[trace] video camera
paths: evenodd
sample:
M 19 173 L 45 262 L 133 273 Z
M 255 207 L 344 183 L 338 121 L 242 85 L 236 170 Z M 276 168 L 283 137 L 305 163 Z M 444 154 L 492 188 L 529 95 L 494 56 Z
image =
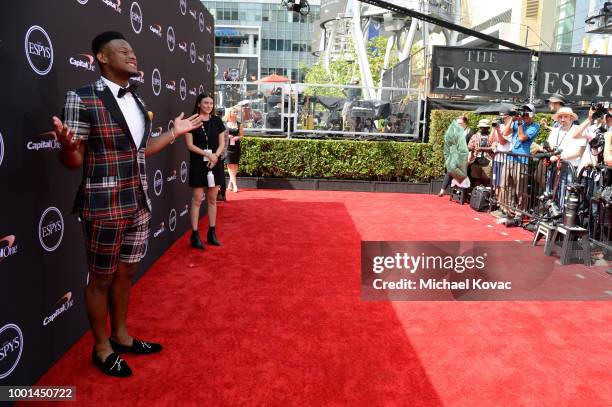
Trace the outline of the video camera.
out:
M 594 109 L 594 112 L 591 118 L 595 120 L 603 117 L 608 113 L 606 108 L 603 103 L 599 102 L 591 102 L 590 105 L 591 109 Z

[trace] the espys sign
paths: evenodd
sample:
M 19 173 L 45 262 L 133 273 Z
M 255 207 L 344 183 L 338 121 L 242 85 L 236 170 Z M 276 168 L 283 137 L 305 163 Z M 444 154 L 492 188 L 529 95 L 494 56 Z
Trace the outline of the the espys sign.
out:
M 43 76 L 47 74 L 51 71 L 53 65 L 54 55 L 53 46 L 50 38 L 45 29 L 37 25 L 34 25 L 29 28 L 25 36 L 25 54 L 31 68 L 38 74 Z
M 435 46 L 433 50 L 431 92 L 442 94 L 455 94 L 526 98 L 528 96 L 531 56 L 531 51 L 513 51 Z
M 46 251 L 51 252 L 57 249 L 61 243 L 64 232 L 64 221 L 61 212 L 56 207 L 48 207 L 43 213 L 39 221 L 39 238 L 41 245 Z
M 432 69 L 431 92 L 441 94 L 457 94 L 466 95 L 524 98 L 528 97 L 531 77 L 532 53 L 527 51 L 485 49 L 435 46 L 432 58 Z M 612 56 L 545 52 L 540 52 L 538 56 L 537 73 L 534 79 L 535 87 L 535 97 L 544 100 L 557 93 L 572 101 L 609 101 L 612 97 Z
M 23 335 L 20 328 L 14 324 L 8 324 L 0 328 L 0 381 L 11 374 L 18 364 L 23 350 Z
M 569 100 L 596 101 L 610 101 L 612 97 L 612 56 L 559 53 L 550 53 L 540 52 L 537 79 L 536 97 L 546 100 L 551 94 L 556 93 L 563 95 Z

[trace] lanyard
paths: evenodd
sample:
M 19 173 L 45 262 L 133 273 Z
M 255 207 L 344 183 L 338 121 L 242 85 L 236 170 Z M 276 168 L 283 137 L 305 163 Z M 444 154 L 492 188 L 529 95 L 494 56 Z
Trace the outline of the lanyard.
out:
M 556 146 L 558 149 L 563 142 L 567 135 L 571 130 L 573 128 L 573 124 L 568 130 L 564 132 L 563 136 L 559 142 L 559 138 L 560 136 L 562 131 L 561 127 L 558 128 L 559 130 L 557 134 L 556 142 Z
M 210 119 L 210 116 L 208 121 L 203 121 L 202 124 L 202 129 L 204 134 L 204 138 L 205 150 L 208 150 L 208 132 L 206 128 L 205 123 L 209 126 L 210 126 L 211 117 Z

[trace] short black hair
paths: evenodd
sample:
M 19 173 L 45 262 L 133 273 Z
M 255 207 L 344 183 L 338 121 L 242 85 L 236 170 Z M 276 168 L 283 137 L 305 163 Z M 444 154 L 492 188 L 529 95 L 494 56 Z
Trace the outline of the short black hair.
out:
M 116 39 L 120 39 L 125 40 L 125 38 L 123 34 L 119 32 L 115 31 L 107 31 L 102 33 L 101 33 L 94 38 L 92 42 L 92 49 L 94 58 L 103 46 L 111 41 Z

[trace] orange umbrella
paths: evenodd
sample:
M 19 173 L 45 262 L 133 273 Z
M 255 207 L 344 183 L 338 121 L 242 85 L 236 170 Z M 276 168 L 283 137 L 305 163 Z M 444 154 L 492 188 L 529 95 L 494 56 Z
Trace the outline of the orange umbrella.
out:
M 264 77 L 257 81 L 259 83 L 285 83 L 290 82 L 292 81 L 288 78 L 277 74 L 271 74 L 271 75 Z

